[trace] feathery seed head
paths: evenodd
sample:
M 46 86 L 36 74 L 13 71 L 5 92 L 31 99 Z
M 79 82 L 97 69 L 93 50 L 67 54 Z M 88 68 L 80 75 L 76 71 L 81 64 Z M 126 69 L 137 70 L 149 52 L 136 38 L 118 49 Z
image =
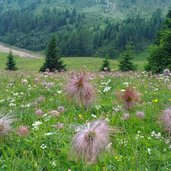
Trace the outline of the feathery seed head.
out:
M 99 120 L 89 123 L 86 125 L 80 130 L 77 133 L 73 139 L 72 144 L 74 153 L 80 158 L 87 162 L 87 163 L 96 162 L 97 159 L 102 151 L 105 150 L 106 147 L 109 143 L 110 139 L 110 135 L 112 132 L 112 130 L 104 120 Z

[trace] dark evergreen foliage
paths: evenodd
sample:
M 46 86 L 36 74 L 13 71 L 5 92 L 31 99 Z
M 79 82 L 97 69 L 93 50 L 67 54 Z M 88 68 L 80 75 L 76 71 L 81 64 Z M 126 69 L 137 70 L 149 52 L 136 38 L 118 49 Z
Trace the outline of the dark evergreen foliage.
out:
M 105 71 L 110 72 L 111 71 L 110 64 L 108 58 L 105 58 L 103 61 L 102 68 L 101 66 L 100 71 L 104 71 L 107 72 Z
M 59 49 L 57 47 L 56 38 L 57 37 L 53 36 L 48 45 L 46 55 L 45 62 L 41 68 L 40 67 L 40 71 L 44 72 L 45 71 L 47 70 L 45 69 L 49 69 L 51 73 L 52 72 L 53 72 L 57 70 L 58 72 L 65 71 L 66 69 L 66 65 L 63 64 L 63 62 L 59 56 Z
M 105 19 L 105 17 L 100 20 L 90 15 L 77 11 L 76 8 L 70 9 L 60 10 L 56 8 L 49 8 L 47 3 L 47 8 L 39 9 L 38 14 L 36 10 L 41 3 L 45 3 L 42 1 L 34 1 L 27 7 L 26 1 L 20 4 L 20 8 L 9 8 L 0 11 L 0 41 L 23 48 L 31 50 L 44 50 L 48 42 L 48 38 L 52 36 L 55 33 L 58 37 L 60 41 L 58 41 L 58 46 L 60 50 L 60 55 L 65 56 L 94 56 L 94 55 L 103 57 L 106 53 L 107 54 L 112 57 L 117 57 L 119 53 L 125 50 L 126 45 L 129 41 L 133 42 L 136 51 L 140 51 L 147 45 L 152 42 L 156 35 L 157 30 L 160 29 L 162 20 L 162 15 L 160 10 L 155 11 L 153 15 L 146 18 L 140 15 L 132 13 L 123 19 L 124 20 L 117 21 L 113 19 Z M 53 2 L 49 2 L 50 4 Z
M 7 57 L 6 70 L 14 71 L 17 70 L 16 63 L 15 59 L 11 51 L 10 51 Z
M 123 52 L 121 62 L 120 60 L 119 69 L 120 70 L 124 72 L 137 70 L 136 69 L 136 65 L 134 65 L 132 61 L 133 59 L 132 55 L 133 53 L 133 49 L 135 48 L 132 43 L 133 42 L 128 42 L 128 44 L 126 46 L 126 50 Z
M 154 73 L 162 73 L 164 69 L 171 69 L 171 10 L 167 13 L 166 20 L 165 20 L 163 29 L 159 32 L 155 45 L 154 44 L 151 48 L 151 53 L 149 58 L 148 59 L 148 66 L 147 64 L 146 69 L 147 71 L 151 71 Z

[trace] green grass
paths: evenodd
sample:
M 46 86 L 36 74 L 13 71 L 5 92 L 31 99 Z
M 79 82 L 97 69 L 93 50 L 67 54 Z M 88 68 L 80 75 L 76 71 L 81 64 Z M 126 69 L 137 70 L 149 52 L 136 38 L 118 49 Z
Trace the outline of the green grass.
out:
M 102 64 L 103 59 L 102 58 L 92 57 L 64 57 L 63 59 L 64 61 L 67 65 L 67 69 L 70 70 L 87 68 L 89 70 L 94 71 L 98 71 Z M 18 69 L 22 71 L 38 71 L 40 67 L 41 67 L 44 61 L 44 59 L 42 58 L 36 59 L 30 58 L 26 58 L 16 57 L 16 61 Z M 137 56 L 134 61 L 138 66 L 138 70 L 143 70 L 145 62 L 146 62 L 144 54 L 143 53 L 142 57 Z M 5 53 L 0 52 L 0 70 L 4 70 L 4 69 L 6 66 L 6 58 L 7 54 Z M 111 66 L 111 67 L 113 70 L 117 70 L 118 68 L 119 60 L 110 60 Z
M 13 114 L 17 118 L 16 122 L 12 125 L 12 131 L 10 135 L 4 138 L 0 137 L 0 171 L 57 171 L 55 170 L 64 171 L 70 169 L 73 171 L 145 171 L 169 171 L 171 167 L 171 157 L 170 144 L 165 143 L 171 136 L 165 132 L 158 120 L 162 110 L 170 106 L 171 98 L 171 92 L 163 80 L 153 76 L 150 77 L 145 74 L 138 73 L 134 74 L 108 75 L 96 74 L 92 84 L 97 88 L 97 100 L 90 110 L 84 110 L 75 104 L 69 101 L 62 91 L 68 78 L 68 73 L 58 74 L 47 76 L 31 71 L 29 73 L 24 71 L 10 72 L 1 70 L 0 75 L 0 110 L 2 114 L 7 113 Z M 110 150 L 102 153 L 97 163 L 86 165 L 82 160 L 76 160 L 71 151 L 71 142 L 75 132 L 75 127 L 82 125 L 89 121 L 92 121 L 99 118 L 103 118 L 108 120 L 110 126 L 116 127 L 122 130 L 111 137 L 112 146 Z M 126 87 L 127 82 L 136 88 L 141 95 L 141 100 L 134 108 L 129 111 L 124 111 L 123 104 L 116 96 L 116 92 Z M 30 133 L 24 137 L 20 137 L 17 133 L 19 125 L 28 125 Z M 65 107 L 65 112 L 59 117 L 53 117 L 49 115 L 49 112 L 56 109 L 61 105 Z M 135 116 L 137 111 L 142 111 L 146 114 L 144 119 L 139 119 Z M 46 115 L 41 117 L 35 115 L 35 109 L 42 109 Z M 55 87 L 47 88 L 42 85 L 43 80 L 48 83 L 53 82 Z M 130 112 L 130 119 L 124 121 L 122 118 L 123 114 Z M 33 130 L 33 124 L 37 121 L 41 122 L 37 130 Z M 63 123 L 64 127 L 61 129 L 54 128 L 57 123 Z M 28 80 L 28 85 L 24 85 L 20 82 L 23 78 Z M 41 102 L 36 101 L 41 96 L 45 97 L 45 101 Z M 108 92 L 103 93 L 104 87 L 112 87 Z M 156 134 L 161 133 L 160 137 L 150 135 L 154 130 Z M 22 61 L 27 60 L 27 72 L 28 70 L 29 59 L 19 59 Z M 39 80 L 38 83 L 34 83 L 35 78 Z M 40 63 L 37 60 L 36 67 Z M 47 133 L 52 133 L 52 135 L 47 135 Z

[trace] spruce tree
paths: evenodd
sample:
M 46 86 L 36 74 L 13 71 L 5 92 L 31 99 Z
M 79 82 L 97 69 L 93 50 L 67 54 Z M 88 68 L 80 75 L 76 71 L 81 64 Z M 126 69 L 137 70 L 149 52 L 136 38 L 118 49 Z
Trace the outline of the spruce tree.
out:
M 16 63 L 16 62 L 13 55 L 11 51 L 10 51 L 7 57 L 6 70 L 8 70 L 12 71 L 17 70 Z
M 48 70 L 49 68 L 50 72 L 54 72 L 56 70 L 59 72 L 63 71 L 61 70 L 66 70 L 66 66 L 61 59 L 59 55 L 59 49 L 57 47 L 56 38 L 57 37 L 53 36 L 50 41 L 47 48 L 45 62 L 41 68 L 40 67 L 40 71 L 44 72 L 47 68 Z
M 133 64 L 132 59 L 133 59 L 132 55 L 132 51 L 133 47 L 131 43 L 129 42 L 126 46 L 126 50 L 124 53 L 123 51 L 122 58 L 120 61 L 119 66 L 119 70 L 124 71 L 122 72 L 132 71 L 136 70 L 136 65 Z
M 151 53 L 149 58 L 148 59 L 148 63 L 146 67 L 147 72 L 148 71 L 152 71 L 154 73 L 162 73 L 164 69 L 171 69 L 171 10 L 169 10 L 168 14 L 167 14 L 163 29 L 158 33 L 158 35 L 157 39 L 155 43 L 151 48 Z
M 111 70 L 109 61 L 107 57 L 103 60 L 102 68 L 101 66 L 100 71 L 106 71 L 110 72 Z

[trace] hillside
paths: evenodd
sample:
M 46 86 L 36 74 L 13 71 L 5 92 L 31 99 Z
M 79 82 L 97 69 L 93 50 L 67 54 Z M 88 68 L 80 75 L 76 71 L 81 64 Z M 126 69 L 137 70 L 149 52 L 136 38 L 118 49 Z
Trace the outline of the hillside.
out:
M 0 2 L 0 41 L 12 45 L 31 50 L 38 51 L 44 50 L 50 38 L 54 34 L 57 36 L 59 49 L 62 56 L 109 56 L 115 58 L 119 56 L 121 52 L 125 51 L 128 43 L 132 44 L 136 52 L 141 51 L 153 42 L 159 29 L 161 28 L 164 16 L 171 4 L 171 1 L 167 0 L 150 0 L 146 1 L 126 0 L 118 1 L 120 0 L 58 0 L 60 1 L 52 0 L 29 0 L 24 1 L 20 0 L 14 0 L 12 1 L 4 0 Z
M 9 1 L 7 0 L 3 0 L 0 4 L 2 10 L 6 10 L 12 8 L 28 8 L 33 9 L 37 11 L 45 7 L 49 7 L 50 8 L 55 7 L 59 9 L 74 8 L 76 8 L 83 12 L 87 13 L 88 12 L 95 12 L 93 13 L 100 12 L 103 14 L 110 15 L 114 17 L 119 16 L 124 16 L 128 14 L 131 11 L 141 12 L 145 14 L 152 13 L 158 8 L 161 8 L 164 12 L 168 10 L 169 6 L 171 5 L 171 1 L 169 0 L 140 0 L 85 0 L 57 0 L 59 1 L 53 0 L 24 0 L 26 1 L 18 0 Z

